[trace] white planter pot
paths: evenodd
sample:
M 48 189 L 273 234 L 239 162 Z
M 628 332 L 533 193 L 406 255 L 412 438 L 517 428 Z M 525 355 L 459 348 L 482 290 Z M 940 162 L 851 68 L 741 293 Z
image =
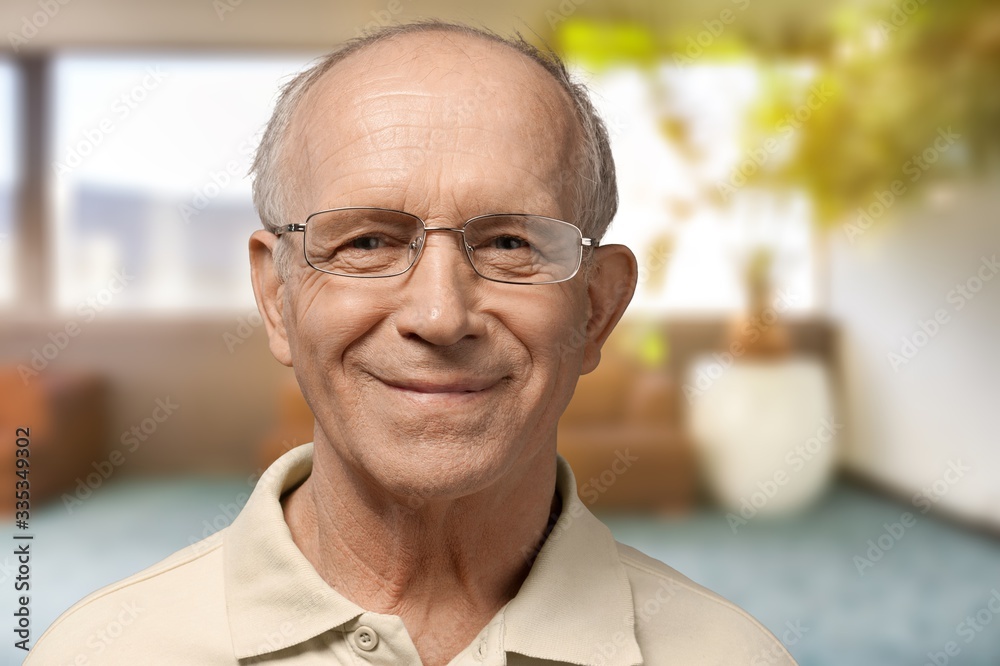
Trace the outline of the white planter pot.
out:
M 776 514 L 802 508 L 820 495 L 830 481 L 836 462 L 836 436 L 841 427 L 835 418 L 832 392 L 826 368 L 817 360 L 801 357 L 766 360 L 737 359 L 726 367 L 713 356 L 699 358 L 691 367 L 685 389 L 688 400 L 690 433 L 695 442 L 709 488 L 723 507 L 746 518 L 759 514 Z

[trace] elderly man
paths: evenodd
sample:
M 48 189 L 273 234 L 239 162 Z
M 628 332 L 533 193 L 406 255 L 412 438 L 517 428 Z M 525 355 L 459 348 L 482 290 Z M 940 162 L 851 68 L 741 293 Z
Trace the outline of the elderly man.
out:
M 617 543 L 579 500 L 571 470 L 556 452 L 556 427 L 580 375 L 597 367 L 602 346 L 632 297 L 637 273 L 634 255 L 624 246 L 598 244 L 617 207 L 616 185 L 606 132 L 582 88 L 571 83 L 561 62 L 523 43 L 459 25 L 427 22 L 386 29 L 349 43 L 286 86 L 255 160 L 255 200 L 266 228 L 250 238 L 253 284 L 274 357 L 292 368 L 315 417 L 314 443 L 289 451 L 266 471 L 241 515 L 224 531 L 82 601 L 52 626 L 29 658 L 30 664 L 430 664 L 540 665 L 793 664 L 781 644 L 747 613 L 636 550 Z

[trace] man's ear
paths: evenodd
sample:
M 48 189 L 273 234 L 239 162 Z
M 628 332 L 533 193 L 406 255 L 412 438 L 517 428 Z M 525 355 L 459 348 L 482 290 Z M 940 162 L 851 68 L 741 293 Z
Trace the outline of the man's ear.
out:
M 582 365 L 581 374 L 592 372 L 597 366 L 600 360 L 602 347 L 610 334 L 621 318 L 633 296 L 637 282 L 638 271 L 636 258 L 629 248 L 623 245 L 613 244 L 596 248 L 588 288 L 591 315 L 587 323 L 586 343 Z
M 277 236 L 266 230 L 257 230 L 251 236 L 249 243 L 251 277 L 256 303 L 265 325 L 271 353 L 281 364 L 292 367 L 292 360 L 284 318 L 284 307 L 283 294 L 285 285 L 276 272 L 274 255 L 279 240 Z

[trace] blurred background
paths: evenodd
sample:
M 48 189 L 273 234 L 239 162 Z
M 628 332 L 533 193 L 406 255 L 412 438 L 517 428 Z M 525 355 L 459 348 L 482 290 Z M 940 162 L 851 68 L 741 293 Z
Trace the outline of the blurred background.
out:
M 0 447 L 8 463 L 4 535 L 33 533 L 32 640 L 74 601 L 230 524 L 265 466 L 283 451 L 312 439 L 312 421 L 291 375 L 270 356 L 250 288 L 246 238 L 258 226 L 245 173 L 280 84 L 321 53 L 371 27 L 429 16 L 460 20 L 551 45 L 590 87 L 609 127 L 619 175 L 621 208 L 606 241 L 632 246 L 641 264 L 639 289 L 598 370 L 583 378 L 560 427 L 560 450 L 577 472 L 581 495 L 616 535 L 736 602 L 766 623 L 801 664 L 1000 664 L 1000 387 L 996 335 L 1000 322 L 1000 5 L 986 0 L 822 0 L 806 4 L 787 0 L 468 2 L 454 0 L 286 1 L 7 0 L 0 9 Z M 17 427 L 30 427 L 30 523 L 27 531 L 14 528 Z M 16 561 L 0 555 L 4 608 L 13 607 Z M 0 646 L 0 664 L 21 664 L 23 652 Z

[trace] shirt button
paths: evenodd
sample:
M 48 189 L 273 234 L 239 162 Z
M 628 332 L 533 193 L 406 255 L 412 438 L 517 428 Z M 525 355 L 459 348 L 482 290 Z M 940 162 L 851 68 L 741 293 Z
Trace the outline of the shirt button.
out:
M 361 626 L 354 632 L 353 636 L 355 645 L 360 649 L 366 651 L 371 651 L 377 646 L 379 639 L 377 633 L 371 628 L 367 626 Z

